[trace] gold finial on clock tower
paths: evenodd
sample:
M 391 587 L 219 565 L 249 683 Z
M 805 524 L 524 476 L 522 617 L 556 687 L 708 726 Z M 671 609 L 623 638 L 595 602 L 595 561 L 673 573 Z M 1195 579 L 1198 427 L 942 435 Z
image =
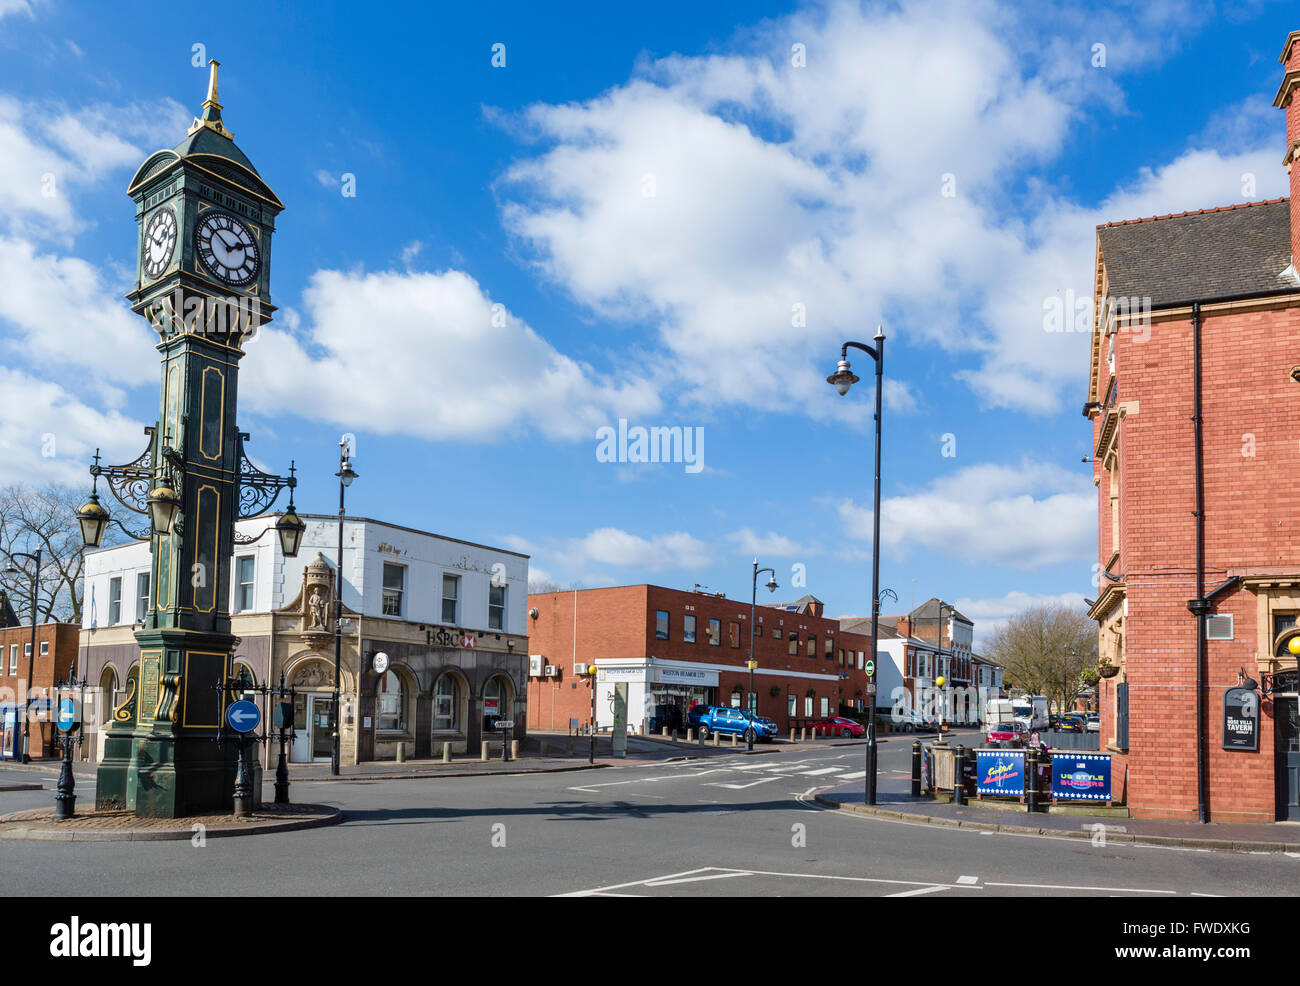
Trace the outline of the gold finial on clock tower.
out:
M 210 72 L 206 99 L 202 105 L 203 113 L 201 118 L 195 118 L 188 132 L 191 135 L 204 128 L 210 129 L 220 135 L 229 139 L 233 139 L 233 135 L 223 124 L 221 118 L 221 105 L 218 100 L 218 70 L 220 63 L 216 60 L 209 60 Z

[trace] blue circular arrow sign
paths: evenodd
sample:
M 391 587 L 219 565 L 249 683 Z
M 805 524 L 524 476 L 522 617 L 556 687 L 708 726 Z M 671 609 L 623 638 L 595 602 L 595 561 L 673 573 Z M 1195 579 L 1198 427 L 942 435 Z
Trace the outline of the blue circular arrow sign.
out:
M 67 732 L 72 728 L 76 721 L 76 709 L 74 701 L 70 698 L 65 698 L 58 704 L 58 711 L 56 719 L 56 724 L 61 731 Z
M 226 719 L 231 728 L 241 733 L 250 732 L 256 729 L 261 720 L 261 713 L 257 706 L 251 701 L 241 700 L 230 705 L 227 710 Z

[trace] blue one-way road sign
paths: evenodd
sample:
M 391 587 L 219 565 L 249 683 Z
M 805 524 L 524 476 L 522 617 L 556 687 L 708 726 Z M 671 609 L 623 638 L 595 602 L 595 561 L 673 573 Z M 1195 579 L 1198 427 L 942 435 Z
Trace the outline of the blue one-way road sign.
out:
M 241 700 L 230 705 L 227 709 L 226 718 L 231 728 L 239 732 L 249 732 L 256 729 L 261 719 L 261 712 L 254 703 L 246 700 Z
M 70 698 L 64 698 L 59 702 L 56 723 L 58 728 L 65 733 L 70 731 L 76 723 L 76 707 L 74 701 Z

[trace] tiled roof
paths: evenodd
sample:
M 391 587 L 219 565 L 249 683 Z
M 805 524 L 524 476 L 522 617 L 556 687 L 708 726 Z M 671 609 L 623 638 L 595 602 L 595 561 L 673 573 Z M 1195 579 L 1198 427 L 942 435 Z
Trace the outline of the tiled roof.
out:
M 924 620 L 937 621 L 940 617 L 940 600 L 932 596 L 929 600 L 917 607 L 907 615 L 914 620 Z M 960 622 L 973 626 L 973 621 L 954 609 L 949 603 L 942 603 L 944 613 L 954 616 Z
M 1151 309 L 1179 306 L 1190 302 L 1299 289 L 1300 281 L 1291 265 L 1289 202 L 1286 198 L 1108 224 L 1098 227 L 1099 248 L 1107 273 L 1109 295 L 1113 298 L 1150 298 Z

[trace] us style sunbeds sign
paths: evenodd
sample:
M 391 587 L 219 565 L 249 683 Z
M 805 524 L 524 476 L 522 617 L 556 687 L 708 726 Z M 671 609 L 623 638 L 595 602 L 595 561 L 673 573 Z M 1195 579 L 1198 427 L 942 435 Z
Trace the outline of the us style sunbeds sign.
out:
M 1222 746 L 1224 750 L 1258 751 L 1259 701 L 1258 693 L 1253 690 L 1242 687 L 1233 687 L 1225 691 L 1223 703 L 1223 732 Z

